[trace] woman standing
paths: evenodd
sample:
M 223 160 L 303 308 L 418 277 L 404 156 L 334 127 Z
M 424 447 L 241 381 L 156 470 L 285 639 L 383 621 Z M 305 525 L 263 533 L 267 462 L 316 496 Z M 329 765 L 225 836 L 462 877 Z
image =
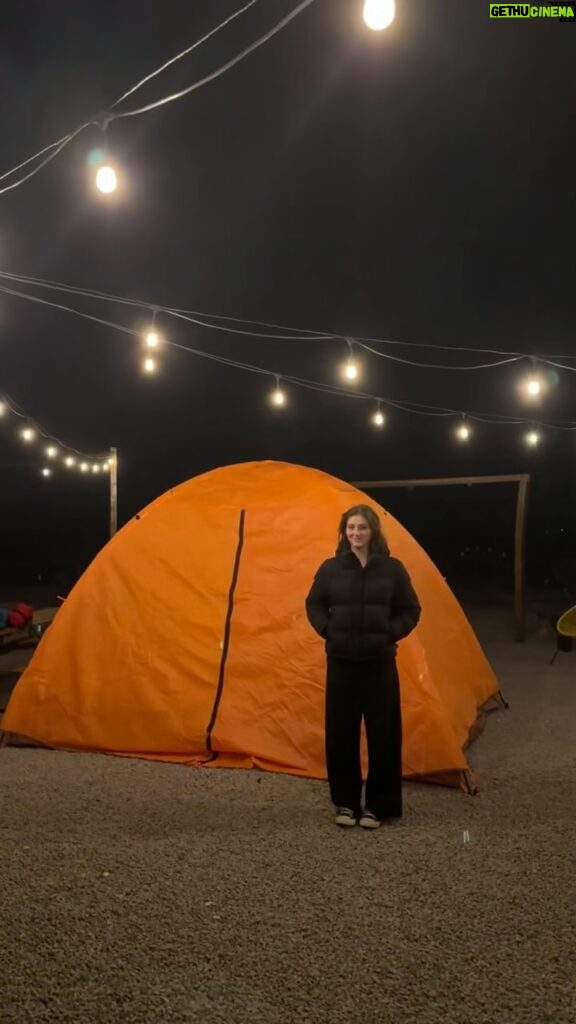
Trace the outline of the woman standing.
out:
M 358 821 L 363 828 L 377 828 L 384 819 L 401 817 L 402 811 L 402 730 L 399 683 L 396 665 L 396 645 L 414 629 L 420 617 L 420 606 L 404 564 L 391 556 L 377 515 L 368 505 L 357 505 L 345 512 L 340 521 L 336 557 L 327 560 L 319 568 L 305 603 L 310 625 L 326 642 L 327 666 L 326 699 L 326 759 L 331 798 L 336 807 L 336 824 L 352 827 Z M 360 744 L 362 718 L 366 729 L 369 765 L 364 808 L 362 804 L 362 782 Z

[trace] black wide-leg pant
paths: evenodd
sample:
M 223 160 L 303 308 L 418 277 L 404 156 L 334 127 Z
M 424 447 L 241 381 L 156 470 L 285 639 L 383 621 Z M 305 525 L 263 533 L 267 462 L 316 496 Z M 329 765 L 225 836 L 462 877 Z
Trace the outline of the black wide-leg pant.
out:
M 325 732 L 327 769 L 332 802 L 339 807 L 347 807 L 358 813 L 361 809 L 362 777 L 360 751 L 361 723 L 364 718 L 367 739 L 369 768 L 366 784 L 365 807 L 380 819 L 400 817 L 402 813 L 402 731 L 399 680 L 394 659 L 365 662 L 353 662 L 328 657 L 327 668 Z

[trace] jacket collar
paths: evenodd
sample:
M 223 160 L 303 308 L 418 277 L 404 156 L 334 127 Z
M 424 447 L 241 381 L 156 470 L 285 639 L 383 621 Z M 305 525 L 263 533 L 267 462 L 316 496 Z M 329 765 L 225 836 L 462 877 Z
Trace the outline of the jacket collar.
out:
M 360 561 L 352 551 L 344 551 L 337 555 L 338 560 L 344 565 L 349 568 L 362 568 Z M 377 552 L 369 555 L 365 568 L 385 564 L 388 560 L 390 556 L 387 554 Z

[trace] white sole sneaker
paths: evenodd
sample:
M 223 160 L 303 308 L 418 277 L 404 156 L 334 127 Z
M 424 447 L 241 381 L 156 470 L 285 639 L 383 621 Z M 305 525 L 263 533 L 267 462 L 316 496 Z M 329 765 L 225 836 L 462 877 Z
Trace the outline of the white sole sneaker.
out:
M 359 821 L 360 827 L 367 829 L 378 829 L 381 825 L 381 821 L 373 817 L 369 816 L 362 816 Z
M 357 822 L 356 823 L 356 818 L 348 814 L 341 813 L 337 813 L 335 817 L 335 822 L 338 826 L 345 827 L 355 827 Z

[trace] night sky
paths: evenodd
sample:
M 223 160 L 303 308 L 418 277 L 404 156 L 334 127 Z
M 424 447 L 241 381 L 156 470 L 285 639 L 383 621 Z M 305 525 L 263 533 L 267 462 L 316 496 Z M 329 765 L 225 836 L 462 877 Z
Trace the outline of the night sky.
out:
M 0 197 L 0 269 L 187 309 L 348 335 L 575 357 L 575 26 L 543 20 L 493 21 L 484 0 L 397 0 L 397 21 L 384 33 L 370 33 L 362 23 L 362 0 L 318 0 L 285 29 L 234 69 L 193 95 L 151 113 L 111 123 L 108 142 L 121 175 L 121 191 L 110 202 L 92 189 L 86 157 L 101 141 L 97 128 L 88 129 L 34 179 Z M 221 464 L 273 458 L 312 465 L 348 480 L 529 472 L 533 474 L 531 544 L 565 535 L 574 518 L 576 433 L 546 432 L 538 452 L 526 452 L 519 427 L 476 424 L 473 443 L 459 447 L 449 435 L 455 420 L 420 417 L 389 408 L 385 431 L 370 427 L 372 404 L 291 388 L 288 408 L 274 411 L 266 400 L 273 381 L 169 348 L 154 379 L 141 376 L 139 340 L 54 310 L 0 294 L 0 387 L 55 436 L 87 452 L 119 446 L 120 522 L 174 484 Z M 1 173 L 103 109 L 127 88 L 241 6 L 241 0 L 150 1 L 7 3 L 0 14 Z M 78 571 L 107 538 L 107 489 L 103 478 L 41 479 L 39 465 L 15 438 L 14 423 L 0 422 L 0 576 Z M 385 398 L 495 414 L 530 416 L 514 391 L 528 364 L 462 373 L 407 367 L 364 354 L 362 389 Z M 457 496 L 428 491 L 380 496 L 422 540 L 512 538 L 513 494 L 473 490 Z M 282 342 L 222 334 L 161 316 L 159 323 L 171 340 L 276 371 L 334 384 L 347 349 L 343 340 Z M 139 106 L 188 85 L 227 60 L 296 6 L 296 0 L 263 0 L 217 37 L 146 86 L 124 106 Z M 576 374 L 559 373 L 538 415 L 551 421 L 576 419 Z M 133 328 L 146 324 L 147 312 L 34 291 Z M 421 362 L 480 363 L 497 357 L 385 346 L 383 351 Z

